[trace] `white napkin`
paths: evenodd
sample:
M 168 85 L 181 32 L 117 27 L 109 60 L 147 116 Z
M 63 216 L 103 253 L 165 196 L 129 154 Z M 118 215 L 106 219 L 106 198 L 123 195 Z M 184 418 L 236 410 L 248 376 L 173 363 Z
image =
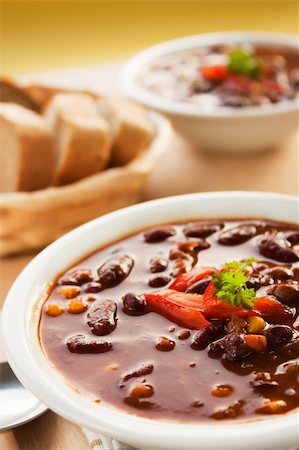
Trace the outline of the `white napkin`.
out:
M 115 440 L 107 437 L 99 433 L 95 433 L 86 429 L 82 429 L 82 430 L 88 441 L 90 446 L 91 450 L 137 450 L 137 449 Z

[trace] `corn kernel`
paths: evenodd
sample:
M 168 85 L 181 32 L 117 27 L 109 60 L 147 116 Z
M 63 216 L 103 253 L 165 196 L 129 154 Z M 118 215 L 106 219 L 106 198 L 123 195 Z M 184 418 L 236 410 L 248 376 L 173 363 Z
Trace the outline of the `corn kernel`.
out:
M 264 351 L 267 345 L 267 341 L 266 337 L 262 335 L 253 334 L 249 334 L 245 336 L 245 340 L 247 345 L 249 349 L 255 352 L 260 352 Z
M 46 314 L 49 316 L 55 317 L 60 315 L 64 312 L 64 308 L 58 303 L 49 303 L 47 307 Z
M 118 365 L 116 364 L 111 364 L 107 366 L 107 369 L 113 371 L 119 370 L 118 369 Z
M 273 400 L 275 401 L 270 401 L 266 403 L 260 408 L 256 411 L 259 413 L 264 414 L 279 414 L 284 412 L 287 406 L 286 402 L 282 400 Z
M 80 300 L 71 300 L 68 305 L 68 312 L 71 314 L 79 314 L 85 312 L 87 309 L 87 305 L 84 301 Z
M 265 327 L 266 325 L 266 323 L 261 317 L 255 316 L 248 318 L 248 332 L 253 334 L 261 332 Z
M 151 385 L 143 384 L 138 384 L 140 385 L 136 385 L 132 390 L 131 389 L 130 396 L 138 399 L 140 398 L 144 398 L 152 396 L 154 394 L 154 390 L 152 386 Z
M 233 391 L 233 387 L 229 385 L 220 385 L 213 387 L 213 388 L 211 392 L 212 395 L 218 397 L 226 397 L 230 395 Z
M 76 286 L 64 286 L 60 288 L 58 293 L 62 296 L 66 298 L 66 299 L 70 299 L 76 297 L 80 294 L 80 288 Z

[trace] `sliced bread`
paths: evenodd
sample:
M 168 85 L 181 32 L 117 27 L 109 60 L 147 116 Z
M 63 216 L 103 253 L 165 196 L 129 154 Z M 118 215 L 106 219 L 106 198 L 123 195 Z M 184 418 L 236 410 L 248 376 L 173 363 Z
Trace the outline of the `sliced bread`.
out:
M 7 78 L 0 78 L 0 102 L 16 103 L 28 109 L 32 110 L 36 112 L 40 112 L 40 106 L 38 102 L 36 102 L 29 92 L 26 92 L 23 88 L 13 81 Z
M 32 83 L 28 84 L 21 85 L 23 90 L 38 106 L 43 111 L 54 96 L 61 93 L 85 94 L 95 99 L 99 99 L 99 95 L 88 91 L 57 86 L 50 86 L 45 84 Z
M 51 184 L 53 178 L 55 161 L 54 146 L 53 140 L 42 119 L 39 115 L 19 105 L 11 103 L 0 103 L 0 165 L 1 169 L 0 186 L 0 192 L 27 191 L 32 191 L 45 188 Z
M 56 170 L 54 183 L 57 185 L 65 185 L 76 181 L 99 172 L 106 166 L 110 156 L 111 144 L 111 138 L 110 127 L 107 121 L 98 115 L 96 100 L 86 94 L 67 94 L 58 94 L 53 97 L 45 111 L 45 116 L 47 124 L 55 135 L 56 157 Z
M 99 111 L 108 119 L 112 126 L 113 138 L 113 142 L 111 158 L 111 164 L 115 166 L 122 166 L 126 164 L 144 150 L 151 140 L 154 134 L 154 126 L 148 115 L 148 113 L 144 108 L 129 100 L 122 98 L 112 97 L 108 99 L 103 99 L 98 102 Z

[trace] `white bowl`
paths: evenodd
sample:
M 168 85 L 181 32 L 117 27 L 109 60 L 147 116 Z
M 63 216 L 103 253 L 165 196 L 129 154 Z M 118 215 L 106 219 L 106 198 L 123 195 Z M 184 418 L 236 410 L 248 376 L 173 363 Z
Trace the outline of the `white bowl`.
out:
M 4 346 L 9 362 L 21 382 L 44 403 L 54 411 L 79 425 L 95 431 L 99 431 L 143 450 L 239 450 L 241 445 L 243 450 L 292 450 L 296 448 L 298 433 L 298 412 L 294 411 L 285 415 L 272 417 L 258 421 L 234 421 L 223 424 L 184 424 L 150 420 L 128 414 L 104 405 L 99 405 L 81 396 L 65 383 L 62 378 L 46 358 L 40 347 L 37 333 L 39 310 L 37 303 L 49 281 L 75 261 L 106 243 L 139 229 L 156 224 L 194 218 L 248 217 L 252 216 L 287 221 L 298 221 L 298 201 L 296 197 L 277 194 L 246 192 L 215 192 L 203 194 L 193 194 L 157 200 L 123 209 L 92 221 L 67 234 L 42 251 L 21 273 L 12 287 L 6 299 L 2 316 L 2 329 Z
M 202 148 L 219 152 L 253 152 L 268 149 L 279 145 L 298 125 L 298 117 L 297 113 L 298 105 L 297 100 L 283 102 L 262 107 L 256 106 L 240 108 L 218 107 L 206 111 L 194 104 L 166 99 L 143 88 L 136 80 L 141 71 L 150 65 L 157 59 L 165 55 L 175 52 L 198 47 L 217 44 L 242 43 L 284 45 L 298 50 L 298 38 L 292 35 L 243 31 L 245 32 L 226 32 L 214 33 L 191 36 L 165 42 L 147 49 L 135 55 L 125 64 L 120 77 L 120 86 L 123 92 L 130 98 L 166 115 L 173 123 L 178 132 L 190 139 Z

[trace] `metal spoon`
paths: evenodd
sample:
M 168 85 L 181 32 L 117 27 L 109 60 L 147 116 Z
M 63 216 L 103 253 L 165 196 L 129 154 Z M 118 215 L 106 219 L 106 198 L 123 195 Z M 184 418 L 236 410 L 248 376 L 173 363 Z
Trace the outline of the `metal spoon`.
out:
M 27 390 L 24 387 L 17 378 L 6 360 L 0 344 L 0 432 L 23 424 L 35 418 L 43 413 L 47 410 L 47 407 L 40 402 L 36 397 Z

